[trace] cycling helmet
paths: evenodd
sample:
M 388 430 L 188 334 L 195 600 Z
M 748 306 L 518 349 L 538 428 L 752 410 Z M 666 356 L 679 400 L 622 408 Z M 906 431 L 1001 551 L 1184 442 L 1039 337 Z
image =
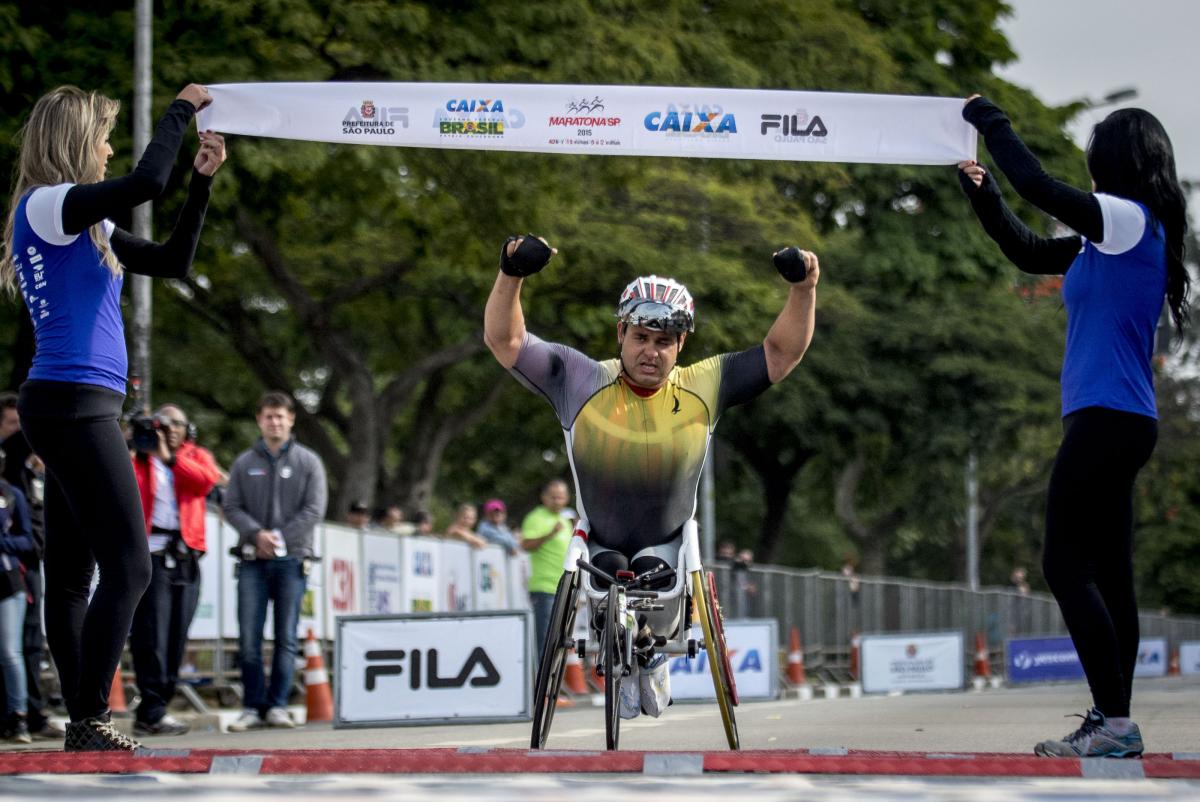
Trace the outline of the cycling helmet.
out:
M 686 287 L 673 279 L 650 275 L 637 278 L 626 287 L 621 296 L 615 315 L 623 323 L 676 334 L 694 331 L 694 320 L 695 302 Z

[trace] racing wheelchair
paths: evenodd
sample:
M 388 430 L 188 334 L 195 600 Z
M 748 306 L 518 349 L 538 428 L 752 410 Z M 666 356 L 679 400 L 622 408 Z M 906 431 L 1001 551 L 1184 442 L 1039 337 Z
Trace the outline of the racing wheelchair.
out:
M 591 565 L 585 522 L 574 533 L 564 561 L 564 571 L 557 588 L 535 685 L 531 748 L 544 748 L 551 729 L 570 649 L 583 660 L 593 653 L 604 678 L 606 746 L 610 751 L 618 748 L 620 720 L 620 685 L 631 674 L 635 655 L 634 640 L 642 614 L 652 631 L 654 648 L 670 656 L 696 657 L 700 649 L 705 650 L 729 748 L 740 748 L 734 710 L 738 700 L 713 573 L 704 571 L 700 558 L 698 528 L 693 519 L 684 524 L 674 568 L 650 570 L 639 576 L 623 571 L 616 578 Z M 577 604 L 580 592 L 588 599 L 590 639 L 574 639 Z M 702 640 L 691 638 L 693 607 L 702 629 Z M 646 589 L 649 584 L 660 586 L 669 581 L 672 585 L 656 590 Z M 597 588 L 595 578 L 608 583 L 606 588 Z

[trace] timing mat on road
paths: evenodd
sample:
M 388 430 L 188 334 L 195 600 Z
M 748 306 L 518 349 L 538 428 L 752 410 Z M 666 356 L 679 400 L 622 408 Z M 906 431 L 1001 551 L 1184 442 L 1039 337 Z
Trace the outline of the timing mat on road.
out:
M 449 749 L 245 750 L 145 749 L 132 753 L 23 751 L 0 754 L 0 775 L 41 774 L 109 774 L 180 773 L 277 775 L 373 774 L 513 774 L 610 773 L 678 776 L 714 773 L 764 773 L 884 776 L 1021 777 L 1200 779 L 1200 753 L 1151 754 L 1140 760 L 1044 758 L 1017 754 L 989 753 L 879 752 L 840 749 L 776 750 L 728 752 L 671 752 L 554 750 L 532 751 L 511 749 L 463 748 Z

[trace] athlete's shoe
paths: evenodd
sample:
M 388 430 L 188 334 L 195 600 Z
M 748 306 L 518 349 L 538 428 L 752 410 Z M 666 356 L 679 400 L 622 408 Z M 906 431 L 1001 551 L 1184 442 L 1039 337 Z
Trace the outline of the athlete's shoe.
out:
M 69 752 L 86 751 L 118 751 L 131 752 L 139 748 L 140 744 L 117 730 L 107 717 L 95 717 L 76 722 L 68 722 L 66 729 L 64 750 Z
M 190 729 L 189 725 L 169 715 L 165 715 L 160 719 L 153 723 L 136 720 L 133 727 L 135 735 L 148 736 L 169 736 L 182 735 L 188 733 Z
M 638 677 L 640 688 L 640 696 L 642 711 L 656 718 L 672 703 L 670 688 L 669 662 L 667 655 L 660 652 L 654 655 L 640 670 Z
M 1098 757 L 1137 758 L 1142 756 L 1144 745 L 1138 726 L 1132 723 L 1128 732 L 1119 734 L 1110 729 L 1103 714 L 1093 707 L 1083 718 L 1083 723 L 1079 729 L 1060 740 L 1043 741 L 1035 746 L 1034 753 L 1039 756 L 1062 757 Z
M 642 703 L 640 694 L 639 669 L 635 662 L 631 672 L 628 676 L 622 678 L 619 685 L 619 710 L 621 718 L 628 719 L 636 718 L 642 711 Z

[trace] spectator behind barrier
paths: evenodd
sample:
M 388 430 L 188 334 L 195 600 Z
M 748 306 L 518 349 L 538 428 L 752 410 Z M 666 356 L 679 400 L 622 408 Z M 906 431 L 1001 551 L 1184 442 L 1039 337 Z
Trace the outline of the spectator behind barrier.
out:
M 485 502 L 483 509 L 484 518 L 477 527 L 477 534 L 490 543 L 504 548 L 509 556 L 513 556 L 519 551 L 520 547 L 516 537 L 506 523 L 507 514 L 506 505 L 502 500 L 494 498 Z
M 449 540 L 456 540 L 464 542 L 476 549 L 484 548 L 487 544 L 486 540 L 475 533 L 474 528 L 478 518 L 475 506 L 470 503 L 460 503 L 457 508 L 456 516 L 444 533 L 444 537 Z
M 369 505 L 363 500 L 352 502 L 345 517 L 345 523 L 352 528 L 361 532 L 366 531 L 370 526 L 371 521 Z
M 27 696 L 22 646 L 24 623 L 27 601 L 22 560 L 34 549 L 27 504 L 22 491 L 0 478 L 0 671 L 5 681 L 5 702 L 3 724 L 4 739 L 18 743 L 30 744 L 32 740 L 27 723 Z M 0 450 L 0 471 L 3 470 L 5 459 L 4 451 Z
M 545 640 L 557 585 L 563 573 L 563 563 L 572 532 L 571 523 L 561 514 L 570 501 L 570 493 L 566 483 L 560 479 L 553 479 L 544 486 L 541 495 L 542 504 L 527 515 L 522 523 L 522 548 L 530 554 L 531 564 L 529 583 L 530 598 L 534 612 L 539 661 Z

